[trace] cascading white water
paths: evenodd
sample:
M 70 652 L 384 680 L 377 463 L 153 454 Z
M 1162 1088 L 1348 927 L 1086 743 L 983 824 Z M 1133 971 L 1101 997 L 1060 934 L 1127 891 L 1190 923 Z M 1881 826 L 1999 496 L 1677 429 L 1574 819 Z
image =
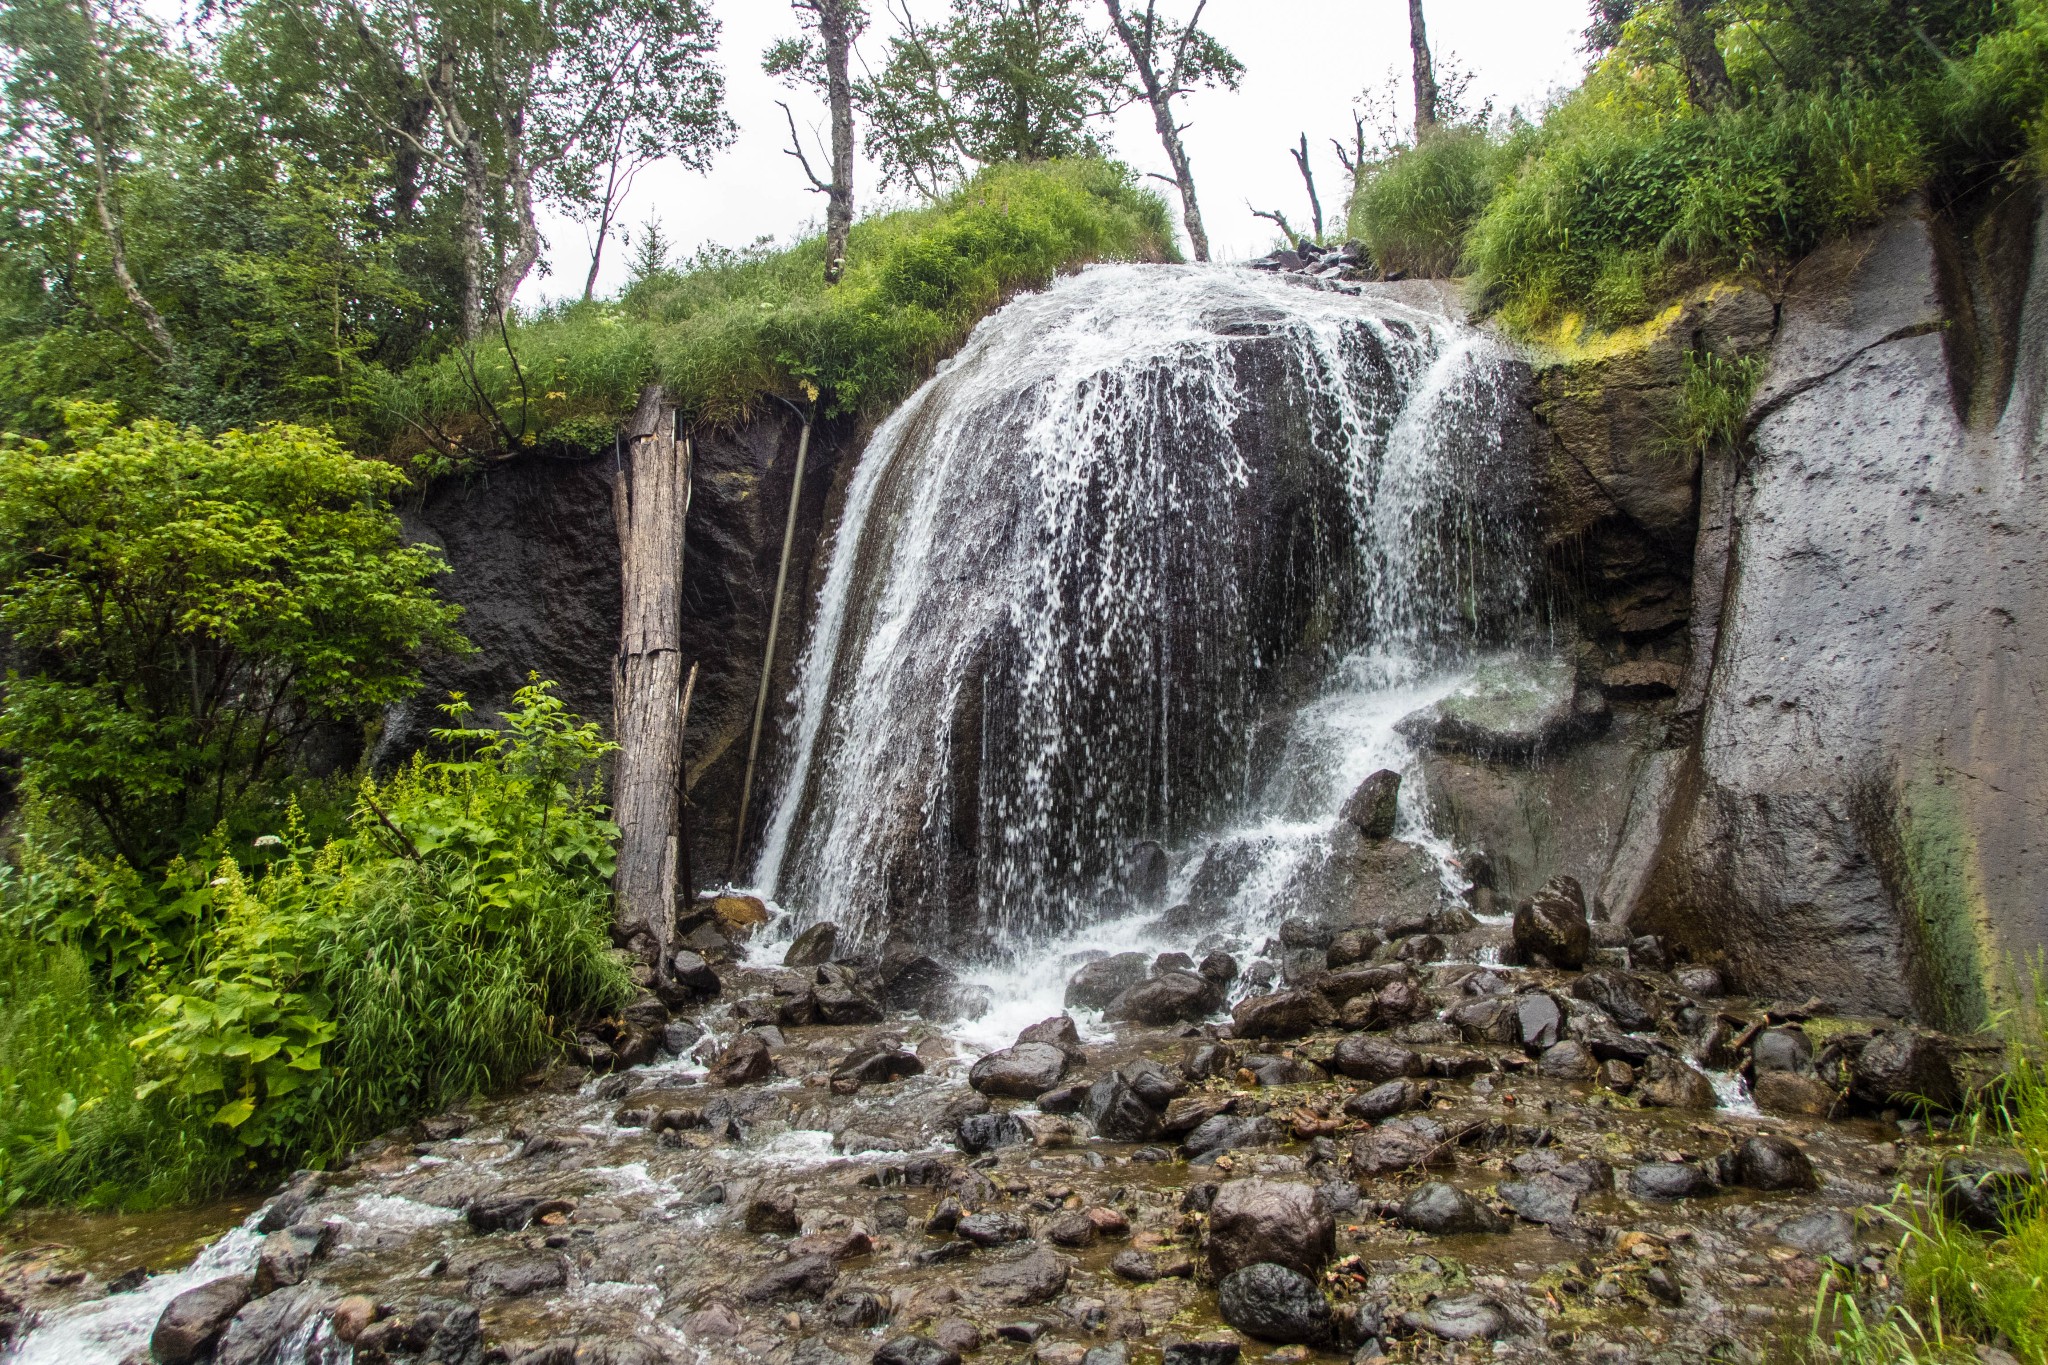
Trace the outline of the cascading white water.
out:
M 1505 355 L 1419 292 L 1342 293 L 1244 270 L 1105 266 L 1006 306 L 876 433 L 853 477 L 798 681 L 755 882 L 804 922 L 832 918 L 857 942 L 901 931 L 968 951 L 1009 953 L 1116 913 L 1124 851 L 1139 837 L 1175 842 L 1222 823 L 1328 822 L 1330 784 L 1353 764 L 1324 751 L 1303 758 L 1329 780 L 1265 780 L 1256 755 L 1260 717 L 1337 685 L 1337 696 L 1423 686 L 1472 644 L 1485 618 L 1518 611 L 1525 585 L 1520 479 L 1501 451 L 1513 410 Z

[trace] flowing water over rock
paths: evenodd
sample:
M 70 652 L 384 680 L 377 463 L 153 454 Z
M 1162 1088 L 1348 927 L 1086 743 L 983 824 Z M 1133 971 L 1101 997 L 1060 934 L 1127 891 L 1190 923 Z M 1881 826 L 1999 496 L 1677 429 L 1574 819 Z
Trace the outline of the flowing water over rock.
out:
M 302 1177 L 188 1268 L 119 1293 L 48 1255 L 0 1258 L 0 1288 L 44 1315 L 8 1363 L 128 1359 L 174 1294 L 251 1271 L 281 1286 L 244 1307 L 217 1344 L 220 1365 L 519 1361 L 519 1365 L 997 1360 L 1069 1365 L 1152 1359 L 1175 1337 L 1221 1338 L 1220 1310 L 1268 1339 L 1230 1338 L 1248 1359 L 1293 1342 L 1330 1361 L 1398 1340 L 1403 1359 L 1449 1359 L 1477 1337 L 1507 1360 L 1759 1359 L 1809 1302 L 1827 1260 L 1872 1273 L 1873 1229 L 1853 1216 L 1915 1159 L 1889 1123 L 1761 1116 L 1732 1070 L 1774 1056 L 1776 1093 L 1826 1112 L 1848 1085 L 1847 1033 L 1799 1034 L 1795 1007 L 1759 1046 L 1765 1010 L 1585 919 L 1569 888 L 1545 889 L 1576 963 L 1486 966 L 1516 947 L 1483 868 L 1429 829 L 1418 744 L 1525 747 L 1595 720 L 1566 665 L 1514 651 L 1530 596 L 1515 363 L 1420 292 L 1342 293 L 1228 270 L 1101 268 L 1008 306 L 878 432 L 853 480 L 801 677 L 757 879 L 784 910 L 648 1064 L 606 1075 L 564 1064 L 508 1097 L 367 1143 L 340 1172 Z M 878 949 L 890 942 L 949 960 L 959 1017 L 925 1018 L 876 1006 Z M 843 934 L 800 971 L 782 965 L 798 929 L 833 920 Z M 1151 982 L 1172 1008 L 1112 1021 Z M 1001 1078 L 973 1065 L 1029 1030 Z M 1076 993 L 1084 966 L 1118 991 Z
M 1410 685 L 1519 612 L 1525 601 L 1525 466 L 1503 439 L 1514 423 L 1513 366 L 1487 339 L 1412 296 L 1361 297 L 1240 271 L 1123 267 L 1092 270 L 1003 310 L 876 434 L 852 483 L 794 703 L 788 762 L 755 879 L 802 920 L 833 919 L 866 945 L 898 929 L 972 953 L 1030 948 L 1131 901 L 1126 851 L 1137 838 L 1177 843 L 1272 791 L 1271 818 L 1326 819 L 1348 791 L 1284 791 L 1274 758 L 1314 785 L 1350 761 L 1355 735 L 1302 752 L 1261 753 L 1262 720 L 1348 676 L 1320 718 L 1342 730 L 1360 695 Z

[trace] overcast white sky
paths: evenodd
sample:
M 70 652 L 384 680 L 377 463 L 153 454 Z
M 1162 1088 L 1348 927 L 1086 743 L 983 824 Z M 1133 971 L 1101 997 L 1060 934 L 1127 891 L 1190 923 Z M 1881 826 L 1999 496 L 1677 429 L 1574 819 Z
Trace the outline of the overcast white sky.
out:
M 1308 220 L 1307 198 L 1288 150 L 1305 130 L 1327 214 L 1345 189 L 1330 138 L 1349 136 L 1355 96 L 1407 67 L 1406 5 L 1400 0 L 1210 0 L 1203 22 L 1248 68 L 1238 92 L 1205 91 L 1185 101 L 1186 139 L 1212 244 L 1219 259 L 1245 259 L 1270 249 L 1273 226 L 1252 216 L 1246 204 L 1279 208 L 1298 225 Z M 723 25 L 721 52 L 738 139 L 703 176 L 662 164 L 642 173 L 623 218 L 632 227 L 656 217 L 671 240 L 686 250 L 708 241 L 737 247 L 767 235 L 786 241 L 822 219 L 822 198 L 806 191 L 800 168 L 782 152 L 788 136 L 776 98 L 789 99 L 807 133 L 823 123 L 823 105 L 787 91 L 761 73 L 760 56 L 769 43 L 797 28 L 787 0 L 710 0 Z M 1586 23 L 1586 0 L 1431 0 L 1427 10 L 1433 49 L 1475 73 L 1474 97 L 1493 96 L 1499 109 L 1536 106 L 1555 89 L 1575 83 L 1584 67 L 1577 36 Z M 534 301 L 578 293 L 590 259 L 586 234 L 575 222 L 549 221 L 548 273 L 531 281 L 526 295 Z M 1167 170 L 1147 110 L 1127 110 L 1111 130 L 1116 153 L 1143 172 Z M 892 22 L 880 12 L 861 46 L 869 62 L 879 67 Z M 856 174 L 857 207 L 864 214 L 878 205 L 876 169 L 863 162 Z M 626 252 L 608 244 L 599 292 L 615 290 L 623 279 Z M 920 20 L 943 17 L 949 0 L 909 0 Z M 1163 10 L 1184 17 L 1192 0 L 1162 0 Z

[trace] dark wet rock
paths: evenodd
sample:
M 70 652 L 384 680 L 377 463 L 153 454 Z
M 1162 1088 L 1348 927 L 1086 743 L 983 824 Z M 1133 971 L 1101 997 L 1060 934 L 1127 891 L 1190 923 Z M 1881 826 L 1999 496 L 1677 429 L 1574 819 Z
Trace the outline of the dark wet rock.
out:
M 1189 1087 L 1187 1080 L 1175 1072 L 1148 1058 L 1126 1064 L 1119 1072 L 1133 1091 L 1147 1106 L 1163 1111 L 1176 1099 L 1188 1093 Z
M 1411 969 L 1404 964 L 1381 963 L 1366 965 L 1352 965 L 1331 971 L 1315 980 L 1314 987 L 1334 1004 L 1342 1004 L 1358 996 L 1375 994 L 1396 983 L 1411 980 Z
M 253 1280 L 252 1294 L 257 1297 L 265 1296 L 280 1288 L 302 1283 L 315 1261 L 324 1256 L 331 1245 L 336 1231 L 336 1225 L 324 1222 L 302 1221 L 287 1229 L 271 1233 L 262 1243 Z
M 1441 961 L 1448 955 L 1448 948 L 1443 939 L 1431 932 L 1393 939 L 1376 956 L 1391 958 L 1395 961 L 1420 965 Z
M 328 1185 L 324 1177 L 315 1172 L 299 1172 L 281 1189 L 264 1209 L 256 1225 L 255 1231 L 266 1235 L 280 1231 L 298 1222 L 307 1207 L 328 1192 Z M 429 1138 L 435 1141 L 447 1140 L 443 1138 Z M 458 1132 L 448 1136 L 460 1136 Z
M 1199 1040 L 1189 1042 L 1183 1049 L 1178 1070 L 1191 1081 L 1199 1081 L 1212 1077 L 1233 1075 L 1238 1065 L 1236 1049 L 1226 1043 Z
M 1446 1013 L 1446 1022 L 1455 1027 L 1466 1041 L 1477 1044 L 1509 1045 L 1514 1041 L 1517 1024 L 1515 1001 L 1510 997 L 1492 996 L 1460 1001 Z
M 1530 1221 L 1554 1226 L 1567 1224 L 1572 1220 L 1583 1192 L 1577 1185 L 1554 1174 L 1543 1173 L 1526 1180 L 1501 1182 L 1496 1194 L 1515 1214 Z
M 150 1354 L 159 1365 L 184 1365 L 206 1353 L 239 1310 L 250 1300 L 252 1281 L 248 1276 L 232 1276 L 214 1280 L 180 1293 L 167 1304 L 157 1320 L 150 1338 Z
M 965 1214 L 959 1199 L 949 1196 L 940 1200 L 924 1225 L 924 1230 L 931 1235 L 951 1235 Z
M 1789 1140 L 1775 1135 L 1754 1135 L 1744 1140 L 1735 1150 L 1731 1165 L 1735 1182 L 1750 1188 L 1767 1191 L 1788 1190 L 1809 1190 L 1817 1188 L 1818 1180 L 1811 1162 L 1805 1154 Z
M 1291 1039 L 1300 1037 L 1336 1022 L 1336 1012 L 1318 991 L 1292 989 L 1269 994 L 1248 997 L 1237 1005 L 1232 1013 L 1236 1036 L 1243 1038 Z
M 1599 1062 L 1594 1078 L 1597 1083 L 1620 1093 L 1627 1093 L 1633 1090 L 1636 1083 L 1636 1070 L 1626 1062 L 1616 1059 Z
M 477 1199 L 464 1210 L 465 1219 L 471 1231 L 481 1235 L 502 1231 L 516 1231 L 525 1227 L 544 1200 L 541 1196 L 525 1194 L 500 1194 Z
M 1217 1114 L 1204 1121 L 1186 1134 L 1182 1144 L 1183 1153 L 1191 1157 L 1237 1149 L 1278 1145 L 1284 1138 L 1278 1125 L 1263 1116 L 1240 1116 Z
M 1405 976 L 1387 984 L 1376 993 L 1373 1000 L 1372 1018 L 1376 1023 L 1394 1025 L 1420 1020 L 1432 1009 L 1430 1000 L 1418 982 Z
M 674 1056 L 683 1057 L 705 1036 L 701 1026 L 686 1020 L 674 1020 L 664 1026 L 662 1033 L 662 1046 Z
M 1674 981 L 1680 991 L 1690 996 L 1702 999 L 1718 997 L 1726 992 L 1726 984 L 1719 971 L 1709 966 L 1686 966 L 1678 969 L 1674 974 Z
M 715 998 L 722 993 L 722 982 L 710 963 L 699 953 L 681 949 L 670 956 L 670 988 L 679 992 L 689 1001 L 700 1001 Z
M 1506 1230 L 1507 1222 L 1456 1187 L 1443 1182 L 1430 1182 L 1413 1189 L 1403 1200 L 1397 1216 L 1402 1225 L 1433 1235 L 1450 1235 L 1499 1232 Z
M 1153 960 L 1151 971 L 1153 975 L 1174 971 L 1191 972 L 1195 970 L 1194 960 L 1188 953 L 1175 951 L 1162 952 Z
M 1124 859 L 1123 888 L 1142 905 L 1157 905 L 1164 899 L 1171 877 L 1171 858 L 1161 844 L 1154 840 L 1137 840 L 1127 851 Z
M 1197 969 L 1199 975 L 1220 989 L 1228 986 L 1239 974 L 1239 966 L 1235 958 L 1223 951 L 1212 951 L 1204 956 Z
M 1535 756 L 1602 729 L 1608 718 L 1604 700 L 1596 690 L 1579 688 L 1571 661 L 1560 657 L 1518 657 L 1484 663 L 1464 686 L 1443 700 L 1398 722 L 1397 729 L 1410 740 L 1448 752 L 1466 753 L 1489 759 L 1517 759 Z
M 1053 1220 L 1046 1230 L 1045 1237 L 1056 1245 L 1072 1249 L 1084 1248 L 1093 1244 L 1099 1235 L 1095 1222 L 1083 1211 L 1071 1211 L 1060 1215 Z
M 1104 1018 L 1114 1021 L 1126 1021 L 1155 1026 L 1200 1020 L 1214 1012 L 1221 1003 L 1221 994 L 1214 982 L 1196 972 L 1175 970 L 1161 973 L 1120 993 L 1104 1010 Z
M 1712 1110 L 1718 1106 L 1718 1099 L 1709 1079 L 1682 1059 L 1656 1052 L 1648 1058 L 1637 1080 L 1636 1095 L 1640 1102 L 1651 1107 Z
M 1162 1365 L 1237 1365 L 1241 1358 L 1241 1347 L 1236 1340 L 1191 1340 L 1168 1337 L 1163 1344 Z
M 1989 1232 L 2003 1231 L 2009 1215 L 2024 1211 L 2032 1194 L 2041 1184 L 2025 1157 L 2012 1151 L 1978 1150 L 1968 1154 L 1946 1158 L 1940 1165 L 1940 1184 L 1943 1206 L 1952 1217 L 1972 1228 Z
M 1275 1054 L 1253 1054 L 1243 1059 L 1242 1070 L 1250 1072 L 1254 1082 L 1261 1087 L 1272 1087 L 1315 1084 L 1327 1079 L 1327 1075 L 1320 1067 L 1300 1057 Z
M 1862 1047 L 1851 1068 L 1851 1095 L 1872 1107 L 1925 1106 L 1944 1111 L 1953 1109 L 1962 1097 L 1949 1051 L 1940 1039 L 1916 1029 L 1898 1028 L 1877 1035 Z
M 318 1319 L 327 1314 L 334 1301 L 330 1293 L 315 1285 L 300 1285 L 260 1297 L 245 1305 L 223 1332 L 212 1356 L 213 1365 L 270 1365 L 287 1357 L 286 1343 L 302 1332 L 310 1333 Z
M 1057 1086 L 1069 1066 L 1068 1054 L 1057 1045 L 1033 1042 L 1021 1044 L 989 1054 L 976 1062 L 969 1072 L 969 1083 L 976 1090 L 986 1095 L 1031 1099 Z
M 1022 1216 L 998 1211 L 985 1211 L 966 1216 L 960 1220 L 954 1230 L 956 1235 L 979 1246 L 992 1247 L 1027 1240 L 1030 1236 L 1030 1225 Z
M 1043 1113 L 1055 1115 L 1066 1115 L 1080 1112 L 1085 1103 L 1089 1086 L 1076 1084 L 1057 1087 L 1040 1095 L 1037 1102 L 1039 1108 Z
M 1128 1348 L 1120 1341 L 1091 1348 L 1082 1356 L 1079 1365 L 1129 1365 L 1130 1358 Z
M 1681 1162 L 1656 1162 L 1639 1165 L 1630 1171 L 1627 1184 L 1630 1193 L 1639 1198 L 1666 1201 L 1708 1196 L 1715 1192 L 1716 1187 L 1708 1173 L 1697 1164 Z
M 961 1355 L 929 1337 L 911 1335 L 896 1338 L 877 1349 L 870 1359 L 872 1365 L 960 1365 Z
M 883 1084 L 921 1074 L 925 1071 L 924 1063 L 913 1053 L 898 1048 L 868 1047 L 851 1052 L 831 1073 L 834 1080 L 851 1081 L 862 1085 Z
M 1332 1336 L 1332 1317 L 1329 1304 L 1315 1279 L 1283 1264 L 1260 1262 L 1234 1270 L 1221 1278 L 1217 1292 L 1219 1313 L 1227 1324 L 1250 1337 L 1277 1344 L 1321 1344 Z
M 1596 1063 L 1591 1052 L 1577 1040 L 1565 1039 L 1545 1049 L 1538 1058 L 1538 1072 L 1544 1076 L 1554 1079 L 1573 1081 L 1593 1079 L 1596 1071 Z
M 1319 1274 L 1334 1248 L 1334 1220 L 1318 1189 L 1302 1183 L 1248 1179 L 1225 1182 L 1219 1188 L 1211 1205 L 1206 1254 L 1212 1274 L 1220 1277 L 1258 1262 L 1273 1262 L 1309 1275 Z
M 1427 1103 L 1427 1093 L 1421 1085 L 1405 1080 L 1392 1080 L 1350 1097 L 1342 1107 L 1349 1117 L 1378 1122 Z
M 715 1085 L 734 1087 L 760 1082 L 777 1074 L 770 1048 L 757 1032 L 750 1029 L 741 1031 L 720 1053 L 709 1069 L 708 1082 Z
M 567 1266 L 559 1255 L 543 1252 L 522 1252 L 484 1262 L 472 1271 L 469 1278 L 470 1293 L 479 1298 L 518 1298 L 562 1288 L 567 1282 Z
M 1761 1070 L 1749 1088 L 1749 1095 L 1765 1113 L 1829 1118 L 1839 1100 L 1832 1087 L 1812 1076 L 1801 1076 L 1789 1070 Z
M 869 993 L 859 975 L 853 968 L 837 964 L 825 964 L 814 969 L 816 982 L 813 991 L 817 1012 L 822 1022 L 836 1026 L 876 1023 L 884 1017 L 884 1008 L 880 1001 Z
M 1022 1030 L 1015 1041 L 1016 1045 L 1031 1044 L 1046 1044 L 1057 1047 L 1071 1058 L 1078 1058 L 1084 1054 L 1076 1025 L 1071 1016 L 1060 1014 L 1031 1025 Z
M 1378 1083 L 1400 1078 L 1421 1076 L 1424 1070 L 1423 1058 L 1417 1052 L 1383 1038 L 1368 1034 L 1352 1034 L 1342 1039 L 1336 1047 L 1333 1059 L 1334 1069 L 1350 1078 Z
M 1552 996 L 1539 991 L 1525 993 L 1514 997 L 1516 1040 L 1531 1056 L 1539 1054 L 1559 1041 L 1563 1034 L 1565 1019 L 1563 1009 Z
M 1065 1261 L 1049 1249 L 1041 1247 L 1021 1257 L 999 1263 L 983 1271 L 976 1282 L 980 1287 L 994 1291 L 1011 1307 L 1027 1307 L 1050 1301 L 1064 1289 L 1068 1278 L 1068 1269 Z
M 1029 1145 L 1033 1137 L 1022 1120 L 1008 1112 L 991 1112 L 963 1117 L 956 1130 L 956 1140 L 962 1151 L 975 1155 L 1005 1147 Z
M 1628 961 L 1631 969 L 1639 971 L 1668 971 L 1671 965 L 1671 955 L 1661 935 L 1638 935 L 1627 942 Z
M 823 1298 L 831 1289 L 840 1272 L 831 1257 L 820 1255 L 806 1255 L 775 1265 L 752 1279 L 740 1292 L 740 1297 L 747 1302 L 762 1303 L 804 1298 Z
M 1358 964 L 1368 962 L 1384 940 L 1376 929 L 1347 929 L 1335 935 L 1325 951 L 1325 964 L 1334 972 Z
M 1349 1156 L 1352 1169 L 1361 1176 L 1379 1175 L 1432 1166 L 1447 1166 L 1454 1163 L 1455 1157 L 1452 1145 L 1439 1127 L 1426 1120 L 1396 1120 L 1385 1123 L 1353 1140 Z
M 1618 1060 L 1640 1069 L 1658 1052 L 1658 1046 L 1650 1039 L 1634 1037 L 1619 1031 L 1601 1013 L 1591 1020 L 1577 1019 L 1573 1020 L 1573 1030 L 1593 1055 L 1601 1061 Z
M 823 921 L 807 928 L 798 934 L 785 952 L 783 964 L 790 968 L 813 967 L 830 962 L 837 947 L 838 925 L 829 921 Z
M 1190 1132 L 1209 1120 L 1228 1111 L 1235 1102 L 1235 1096 L 1210 1092 L 1198 1092 L 1173 1100 L 1166 1108 L 1160 1128 L 1161 1135 L 1176 1136 Z
M 796 1206 L 794 1193 L 789 1188 L 762 1188 L 747 1200 L 742 1211 L 743 1226 L 749 1234 L 793 1234 L 800 1230 L 801 1221 Z
M 932 1337 L 942 1348 L 960 1355 L 970 1354 L 980 1349 L 983 1343 L 982 1331 L 972 1322 L 962 1318 L 955 1317 L 942 1320 L 933 1330 Z
M 1144 953 L 1129 952 L 1099 959 L 1085 964 L 1070 977 L 1064 997 L 1065 1007 L 1101 1010 L 1119 995 L 1145 979 L 1149 970 L 1149 960 Z
M 1624 1032 L 1639 1032 L 1655 1029 L 1660 1015 L 1654 995 L 1628 974 L 1608 967 L 1586 973 L 1573 982 L 1572 993 L 1575 998 L 1599 1006 Z
M 1811 1076 L 1814 1069 L 1814 1052 L 1811 1042 L 1803 1028 L 1794 1023 L 1766 1028 L 1758 1032 L 1752 1042 L 1751 1064 L 1754 1073 L 1781 1072 Z
M 1561 875 L 1550 880 L 1532 898 L 1515 907 L 1512 929 L 1514 947 L 1523 960 L 1540 961 L 1564 970 L 1576 970 L 1584 966 L 1591 951 L 1592 941 L 1583 892 L 1576 879 Z
M 1158 1136 L 1162 1119 L 1160 1113 L 1145 1103 L 1120 1073 L 1113 1073 L 1090 1086 L 1082 1106 L 1082 1112 L 1094 1127 L 1097 1135 L 1109 1141 L 1143 1142 Z
M 1398 773 L 1388 770 L 1379 770 L 1367 777 L 1344 803 L 1339 815 L 1367 838 L 1384 839 L 1393 835 L 1396 822 L 1401 778 Z
M 1791 1218 L 1780 1224 L 1775 1233 L 1777 1240 L 1786 1246 L 1815 1255 L 1828 1257 L 1847 1264 L 1855 1259 L 1855 1221 L 1849 1213 L 1840 1209 L 1825 1209 Z
M 1474 1295 L 1432 1300 L 1423 1310 L 1404 1313 L 1402 1322 L 1412 1329 L 1451 1341 L 1494 1340 L 1514 1334 L 1514 1320 L 1496 1300 Z
M 929 1018 L 940 1018 L 953 1014 L 959 989 L 959 979 L 956 972 L 930 955 L 920 952 L 911 944 L 898 939 L 885 945 L 879 970 L 881 1003 L 892 1009 L 914 1012 Z

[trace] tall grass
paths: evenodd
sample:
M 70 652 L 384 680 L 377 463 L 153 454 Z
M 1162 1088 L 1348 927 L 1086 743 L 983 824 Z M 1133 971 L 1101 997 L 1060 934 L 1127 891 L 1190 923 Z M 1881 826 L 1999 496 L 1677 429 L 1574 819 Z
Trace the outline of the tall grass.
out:
M 826 287 L 821 236 L 782 250 L 707 251 L 679 270 L 662 270 L 636 282 L 615 302 L 567 304 L 522 323 L 470 353 L 451 354 L 386 381 L 379 396 L 385 426 L 401 449 L 456 457 L 509 444 L 592 446 L 609 442 L 645 383 L 660 381 L 687 421 L 716 424 L 739 421 L 778 393 L 791 398 L 813 385 L 833 413 L 873 411 L 903 396 L 1002 298 L 1090 262 L 1120 259 L 1172 259 L 1175 241 L 1165 203 L 1118 165 L 1096 161 L 993 165 L 932 206 L 869 217 L 854 225 L 841 283 Z
M 1440 129 L 1416 146 L 1401 149 L 1383 161 L 1362 167 L 1350 204 L 1349 234 L 1367 246 L 1374 264 L 1382 271 L 1437 278 L 1453 274 L 1463 261 L 1466 232 L 1493 196 L 1508 157 L 1482 127 L 1460 126 Z

